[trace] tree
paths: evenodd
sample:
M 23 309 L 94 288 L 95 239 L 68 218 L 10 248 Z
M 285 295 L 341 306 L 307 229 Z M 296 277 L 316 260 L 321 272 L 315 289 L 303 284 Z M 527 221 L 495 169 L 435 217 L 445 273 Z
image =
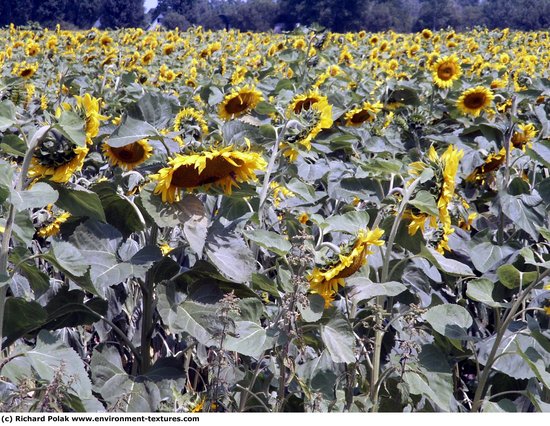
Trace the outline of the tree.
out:
M 144 26 L 145 18 L 143 0 L 104 0 L 101 11 L 101 23 L 104 28 L 137 27 Z

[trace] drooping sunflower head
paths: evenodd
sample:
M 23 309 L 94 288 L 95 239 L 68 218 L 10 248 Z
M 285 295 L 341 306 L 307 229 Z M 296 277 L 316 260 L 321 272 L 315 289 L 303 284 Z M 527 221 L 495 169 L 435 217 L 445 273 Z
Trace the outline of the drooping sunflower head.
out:
M 111 147 L 106 141 L 102 145 L 102 150 L 109 162 L 113 166 L 118 166 L 127 171 L 132 170 L 136 167 L 144 162 L 151 157 L 153 149 L 147 140 L 143 139 L 121 147 Z
M 100 107 L 100 100 L 87 93 L 83 96 L 75 96 L 77 104 L 77 108 L 83 111 L 85 115 L 85 123 L 86 121 L 85 129 L 87 141 L 88 143 L 92 143 L 92 138 L 96 137 L 99 132 L 100 122 L 110 118 L 99 113 Z
M 522 149 L 524 150 L 526 146 L 530 146 L 530 145 L 537 134 L 537 131 L 535 127 L 531 122 L 527 124 L 519 124 L 518 127 L 519 130 L 514 133 L 511 139 L 512 144 L 516 148 Z
M 495 171 L 499 169 L 504 163 L 506 158 L 506 148 L 501 148 L 500 152 L 492 153 L 488 154 L 485 158 L 483 164 L 475 168 L 473 172 L 466 178 L 466 181 L 479 184 L 483 184 L 490 173 Z
M 79 147 L 56 130 L 51 130 L 46 138 L 43 139 L 34 150 L 31 164 L 28 175 L 31 179 L 49 178 L 52 182 L 64 183 L 68 181 L 75 172 L 81 169 L 88 151 L 88 147 Z
M 462 74 L 462 70 L 458 59 L 456 55 L 450 55 L 452 56 L 444 57 L 440 58 L 433 66 L 432 71 L 432 75 L 435 85 L 441 88 L 451 88 L 453 84 Z
M 244 115 L 256 107 L 259 102 L 263 100 L 263 96 L 261 92 L 252 86 L 247 85 L 240 89 L 234 90 L 224 98 L 219 107 L 219 115 L 225 120 L 229 120 Z
M 265 169 L 267 163 L 259 153 L 247 150 L 237 149 L 232 145 L 220 149 L 213 147 L 195 153 L 185 154 L 177 154 L 169 160 L 168 167 L 160 169 L 158 173 L 150 176 L 151 180 L 156 181 L 155 194 L 161 194 L 163 202 L 168 202 L 172 203 L 179 200 L 181 190 L 192 192 L 202 187 L 205 191 L 212 186 L 221 189 L 226 194 L 231 194 L 233 187 L 238 187 L 238 183 L 257 181 L 256 171 Z
M 457 102 L 457 108 L 464 114 L 469 114 L 475 117 L 479 116 L 480 113 L 490 105 L 494 98 L 492 91 L 482 86 L 476 86 L 465 91 L 461 94 Z
M 372 253 L 370 246 L 381 246 L 385 243 L 380 239 L 385 231 L 377 228 L 372 230 L 360 230 L 354 242 L 349 247 L 344 247 L 336 260 L 322 268 L 314 268 L 313 273 L 308 277 L 311 292 L 321 295 L 325 300 L 325 307 L 329 307 L 334 299 L 339 287 L 345 286 L 345 279 L 357 272 L 366 262 L 367 256 Z
M 37 235 L 42 238 L 46 238 L 52 236 L 56 236 L 60 231 L 61 225 L 67 221 L 71 216 L 71 214 L 67 212 L 64 212 L 56 216 L 53 216 L 48 220 L 42 224 L 40 228 L 37 232 Z
M 315 91 L 311 91 L 307 93 L 295 96 L 289 106 L 289 110 L 299 115 L 302 111 L 306 111 L 310 109 L 312 105 L 318 102 L 322 101 L 326 101 L 327 98 Z
M 182 135 L 177 137 L 176 139 L 181 146 L 184 141 L 190 138 L 193 140 L 201 140 L 204 135 L 208 134 L 208 126 L 203 113 L 193 108 L 188 107 L 181 110 L 176 116 L 174 120 L 173 128 L 175 132 L 184 131 Z
M 311 141 L 324 129 L 328 129 L 333 125 L 332 112 L 332 107 L 328 102 L 327 97 L 322 97 L 316 102 L 312 103 L 308 109 L 302 109 L 300 113 L 296 116 L 296 120 L 293 120 L 293 125 L 288 127 L 287 130 L 285 142 L 289 144 L 298 143 L 304 146 L 307 150 L 311 150 Z
M 383 106 L 379 101 L 372 104 L 368 102 L 364 102 L 362 106 L 351 110 L 346 113 L 344 117 L 346 126 L 358 127 L 359 126 L 366 122 L 373 122 L 376 118 L 377 114 L 382 110 Z

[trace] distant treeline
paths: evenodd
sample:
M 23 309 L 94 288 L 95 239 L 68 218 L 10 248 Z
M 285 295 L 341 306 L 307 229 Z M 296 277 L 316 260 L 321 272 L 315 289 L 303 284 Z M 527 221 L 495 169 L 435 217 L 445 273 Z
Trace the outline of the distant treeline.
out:
M 99 23 L 102 28 L 137 27 L 147 27 L 156 22 L 168 28 L 186 28 L 199 25 L 209 29 L 236 28 L 241 30 L 264 31 L 273 29 L 290 30 L 298 24 L 309 25 L 316 23 L 337 32 L 365 30 L 370 31 L 381 31 L 391 29 L 400 32 L 418 31 L 424 28 L 435 29 L 450 27 L 462 30 L 478 26 L 493 28 L 507 27 L 524 30 L 550 29 L 550 0 L 315 0 L 160 0 L 157 8 L 145 13 L 142 0 L 20 0 L 16 2 L 3 0 L 0 4 L 0 27 L 13 23 L 19 25 L 34 24 L 46 27 L 52 27 L 58 24 L 67 29 L 88 28 Z

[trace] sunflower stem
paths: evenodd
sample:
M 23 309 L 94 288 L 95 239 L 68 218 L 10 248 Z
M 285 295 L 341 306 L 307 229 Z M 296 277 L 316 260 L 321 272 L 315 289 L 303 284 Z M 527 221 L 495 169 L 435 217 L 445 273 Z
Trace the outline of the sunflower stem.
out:
M 28 147 L 22 164 L 20 173 L 15 184 L 15 191 L 24 191 L 26 178 L 28 173 L 35 148 L 45 136 L 49 130 L 51 126 L 44 126 L 37 130 L 30 142 L 20 126 L 19 130 Z M 14 224 L 16 211 L 14 205 L 10 204 L 4 232 L 2 238 L 2 242 L 0 246 L 0 276 L 7 276 L 7 270 L 10 245 Z M 3 333 L 5 307 L 9 285 L 6 281 L 0 289 L 0 359 L 2 359 L 2 353 L 4 336 Z

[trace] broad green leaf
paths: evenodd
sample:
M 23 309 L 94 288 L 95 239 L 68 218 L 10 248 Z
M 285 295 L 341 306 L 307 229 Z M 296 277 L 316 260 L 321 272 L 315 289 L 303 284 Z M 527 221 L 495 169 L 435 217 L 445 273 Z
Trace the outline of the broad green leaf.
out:
M 431 262 L 435 266 L 441 271 L 453 276 L 473 276 L 475 275 L 469 266 L 455 260 L 446 258 L 435 250 L 435 249 L 423 246 L 420 254 Z
M 326 324 L 321 326 L 321 337 L 334 362 L 348 363 L 352 363 L 356 361 L 355 355 L 353 349 L 355 345 L 355 340 L 351 329 L 347 321 L 340 317 L 334 317 Z
M 18 212 L 19 211 L 36 208 L 42 208 L 57 201 L 59 193 L 46 183 L 42 182 L 38 182 L 28 189 L 20 191 L 13 189 L 11 191 L 10 200 Z
M 87 261 L 75 246 L 68 242 L 54 240 L 52 243 L 52 253 L 56 260 L 58 265 L 64 270 L 77 277 L 82 276 L 87 272 L 88 268 Z
M 15 106 L 10 100 L 5 100 L 0 103 L 0 131 L 4 131 L 14 124 L 16 120 L 15 113 Z
M 515 225 L 529 234 L 534 240 L 538 239 L 538 228 L 544 224 L 545 212 L 541 197 L 537 195 L 527 195 L 513 196 L 503 192 L 499 195 L 500 205 L 505 216 L 512 221 Z
M 86 146 L 85 122 L 80 116 L 75 113 L 71 111 L 63 111 L 59 119 L 57 127 L 61 132 L 66 137 L 77 145 L 82 147 Z
M 59 193 L 59 197 L 56 203 L 58 207 L 70 213 L 74 216 L 88 217 L 105 222 L 106 220 L 105 213 L 99 197 L 97 194 L 82 187 L 77 185 L 71 187 L 69 186 L 52 183 L 49 184 Z
M 244 355 L 258 358 L 264 351 L 264 345 L 266 341 L 266 331 L 259 325 L 253 322 L 247 321 L 236 321 L 235 337 L 231 335 L 226 336 L 223 343 L 223 349 L 237 352 Z
M 244 236 L 262 247 L 281 256 L 285 256 L 292 247 L 291 243 L 287 239 L 280 235 L 274 232 L 260 229 L 255 229 L 257 230 L 243 232 Z
M 366 278 L 359 277 L 355 278 L 351 278 L 346 281 L 349 288 L 349 296 L 354 303 L 358 303 L 378 296 L 397 296 L 406 290 L 406 286 L 398 282 L 374 283 Z
M 427 191 L 421 190 L 416 194 L 414 199 L 408 203 L 412 205 L 422 212 L 434 216 L 439 216 L 439 213 L 435 197 Z
M 492 295 L 494 288 L 494 283 L 490 280 L 483 278 L 470 280 L 467 285 L 466 295 L 471 299 L 485 304 L 492 307 L 500 307 L 504 305 L 494 300 Z
M 322 317 L 325 307 L 325 301 L 323 297 L 317 294 L 310 294 L 306 297 L 308 298 L 308 302 L 307 306 L 303 306 L 300 304 L 298 304 L 298 308 L 300 312 L 301 317 L 304 321 L 309 323 L 316 322 Z
M 8 134 L 0 139 L 0 149 L 7 154 L 23 157 L 26 154 L 27 146 L 23 140 L 17 136 L 13 134 Z
M 510 289 L 518 288 L 521 286 L 526 287 L 538 278 L 538 274 L 536 271 L 526 272 L 522 272 L 518 270 L 515 266 L 511 265 L 501 265 L 497 270 L 497 275 L 500 282 L 506 287 Z
M 531 158 L 537 161 L 546 167 L 550 169 L 550 141 L 541 139 L 531 147 L 527 147 L 526 152 Z
M 4 344 L 8 345 L 28 333 L 38 329 L 46 322 L 48 315 L 46 310 L 38 303 L 34 301 L 27 301 L 21 298 L 13 297 L 8 297 L 5 303 L 5 307 L 3 329 L 3 334 L 7 340 Z
M 276 298 L 280 297 L 276 284 L 272 280 L 268 278 L 263 275 L 257 273 L 253 273 L 251 279 L 252 288 L 256 290 L 263 291 L 268 293 Z
M 431 325 L 434 330 L 443 335 L 452 339 L 461 339 L 468 338 L 467 333 L 467 329 L 473 324 L 473 320 L 470 314 L 466 309 L 459 305 L 447 304 L 442 304 L 431 308 L 423 314 L 423 318 Z
M 483 242 L 472 247 L 472 253 L 483 253 L 482 256 L 471 255 L 471 260 L 477 270 L 483 273 L 493 270 L 494 267 L 505 262 L 510 255 L 514 252 L 514 249 L 508 246 L 501 246 L 493 244 L 489 242 Z
M 152 125 L 144 121 L 138 120 L 126 115 L 121 124 L 114 131 L 106 141 L 108 145 L 114 148 L 119 148 L 143 139 L 152 138 L 150 137 L 158 138 L 158 132 Z
M 208 230 L 208 220 L 203 203 L 195 195 L 184 195 L 179 202 L 171 203 L 163 203 L 161 197 L 153 194 L 154 186 L 151 184 L 144 187 L 141 192 L 141 200 L 143 207 L 159 227 L 175 227 L 183 224 L 184 233 L 191 248 L 198 254 L 202 254 Z
M 127 115 L 133 119 L 148 123 L 156 128 L 165 128 L 176 112 L 178 108 L 176 98 L 160 93 L 147 93 L 135 103 L 127 106 Z
M 420 374 L 416 372 L 412 371 L 405 371 L 402 376 L 403 381 L 408 385 L 409 392 L 414 395 L 418 395 L 427 397 L 438 407 L 446 412 L 450 409 L 449 407 L 450 401 L 445 400 L 436 392 L 432 388 L 426 377 L 424 377 Z
M 48 302 L 45 308 L 48 313 L 47 321 L 43 327 L 47 329 L 52 330 L 68 327 L 73 327 L 83 325 L 90 325 L 100 320 L 100 318 L 94 312 L 100 315 L 106 315 L 108 307 L 108 302 L 96 297 L 90 299 L 84 302 L 85 295 L 83 291 L 79 290 L 69 290 L 68 286 L 64 286 L 61 290 L 56 293 Z
M 351 211 L 353 212 L 344 213 L 343 215 L 333 216 L 327 219 L 326 222 L 328 226 L 325 230 L 326 233 L 335 231 L 344 232 L 351 234 L 355 234 L 359 232 L 359 230 L 366 229 L 369 223 L 369 214 L 365 211 Z

